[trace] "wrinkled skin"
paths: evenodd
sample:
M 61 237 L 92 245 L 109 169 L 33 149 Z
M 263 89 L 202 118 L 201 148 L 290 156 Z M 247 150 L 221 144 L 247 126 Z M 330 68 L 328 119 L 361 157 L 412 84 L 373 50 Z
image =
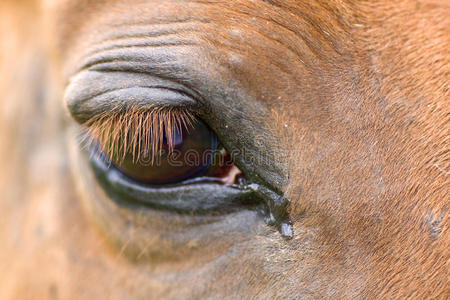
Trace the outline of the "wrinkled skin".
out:
M 3 162 L 0 171 L 1 210 L 0 227 L 0 299 L 128 299 L 228 297 L 285 298 L 386 298 L 445 299 L 448 295 L 449 230 L 448 225 L 450 179 L 449 135 L 450 129 L 449 80 L 450 9 L 445 1 L 276 1 L 77 0 L 7 1 L 0 3 L 0 86 L 2 93 L 0 112 L 0 151 Z M 138 28 L 146 30 L 139 38 L 159 46 L 138 48 L 127 57 L 140 56 L 137 65 L 186 83 L 211 105 L 210 124 L 227 124 L 231 130 L 221 135 L 234 148 L 247 148 L 254 154 L 272 153 L 270 160 L 251 166 L 239 163 L 245 173 L 292 201 L 288 211 L 294 227 L 294 237 L 289 241 L 253 214 L 244 215 L 244 220 L 253 220 L 249 231 L 238 219 L 219 225 L 214 234 L 187 226 L 178 238 L 164 233 L 179 230 L 176 217 L 160 218 L 159 212 L 135 214 L 128 209 L 115 207 L 104 195 L 80 157 L 73 132 L 74 123 L 64 104 L 66 90 L 98 42 L 116 34 L 126 43 Z M 162 28 L 171 34 L 158 34 Z

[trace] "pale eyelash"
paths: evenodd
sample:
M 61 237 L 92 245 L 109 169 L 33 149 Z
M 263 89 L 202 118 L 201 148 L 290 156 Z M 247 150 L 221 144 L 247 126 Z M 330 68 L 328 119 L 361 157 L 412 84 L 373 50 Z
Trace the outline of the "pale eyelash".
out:
M 82 142 L 88 147 L 97 146 L 112 160 L 119 163 L 124 159 L 127 154 L 132 153 L 133 162 L 139 161 L 142 155 L 151 154 L 151 164 L 155 161 L 156 156 L 162 149 L 165 135 L 168 143 L 168 148 L 169 154 L 173 149 L 173 136 L 176 131 L 181 134 L 184 129 L 188 130 L 193 127 L 196 120 L 193 114 L 188 109 L 163 106 L 154 106 L 137 106 L 125 109 L 119 108 L 107 111 L 101 114 L 96 115 L 88 120 L 83 124 L 85 128 L 83 135 Z

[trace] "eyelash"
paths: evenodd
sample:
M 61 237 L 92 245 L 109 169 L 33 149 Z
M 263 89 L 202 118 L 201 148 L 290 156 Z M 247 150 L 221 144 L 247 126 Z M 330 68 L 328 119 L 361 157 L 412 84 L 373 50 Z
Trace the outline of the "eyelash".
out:
M 135 106 L 125 109 L 121 107 L 99 114 L 91 118 L 84 123 L 84 131 L 82 135 L 82 143 L 88 147 L 95 146 L 100 146 L 99 151 L 103 151 L 109 158 L 119 162 L 123 160 L 127 153 L 132 153 L 134 162 L 139 161 L 142 150 L 151 149 L 151 161 L 153 162 L 157 153 L 161 151 L 164 141 L 164 135 L 167 139 L 167 143 L 170 153 L 173 149 L 172 138 L 175 132 L 181 134 L 184 128 L 189 132 L 189 128 L 193 128 L 197 118 L 190 111 L 185 108 L 178 108 L 166 106 L 154 105 L 152 106 Z

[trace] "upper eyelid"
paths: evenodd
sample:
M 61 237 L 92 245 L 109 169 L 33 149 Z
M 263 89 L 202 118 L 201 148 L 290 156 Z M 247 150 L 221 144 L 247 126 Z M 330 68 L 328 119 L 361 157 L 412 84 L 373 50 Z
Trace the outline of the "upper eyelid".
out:
M 144 106 L 154 105 L 176 107 L 190 107 L 193 111 L 199 104 L 196 97 L 184 86 L 172 81 L 154 77 L 146 74 L 138 74 L 122 72 L 103 72 L 85 71 L 72 78 L 65 92 L 64 99 L 68 107 L 70 112 L 76 121 L 83 123 L 94 116 L 119 107 Z

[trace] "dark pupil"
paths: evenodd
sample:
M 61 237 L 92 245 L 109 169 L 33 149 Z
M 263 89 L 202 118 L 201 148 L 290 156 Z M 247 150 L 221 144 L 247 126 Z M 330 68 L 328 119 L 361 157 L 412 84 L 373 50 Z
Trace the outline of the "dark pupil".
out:
M 204 175 L 207 171 L 211 163 L 213 155 L 217 147 L 217 138 L 213 131 L 201 121 L 197 121 L 191 129 L 182 128 L 181 131 L 175 129 L 172 133 L 172 139 L 173 151 L 170 151 L 168 138 L 164 134 L 163 143 L 160 151 L 153 155 L 151 149 L 140 149 L 141 153 L 136 161 L 137 153 L 128 152 L 123 159 L 118 162 L 113 160 L 113 164 L 127 176 L 144 183 L 157 185 L 162 184 L 176 183 L 194 177 Z

